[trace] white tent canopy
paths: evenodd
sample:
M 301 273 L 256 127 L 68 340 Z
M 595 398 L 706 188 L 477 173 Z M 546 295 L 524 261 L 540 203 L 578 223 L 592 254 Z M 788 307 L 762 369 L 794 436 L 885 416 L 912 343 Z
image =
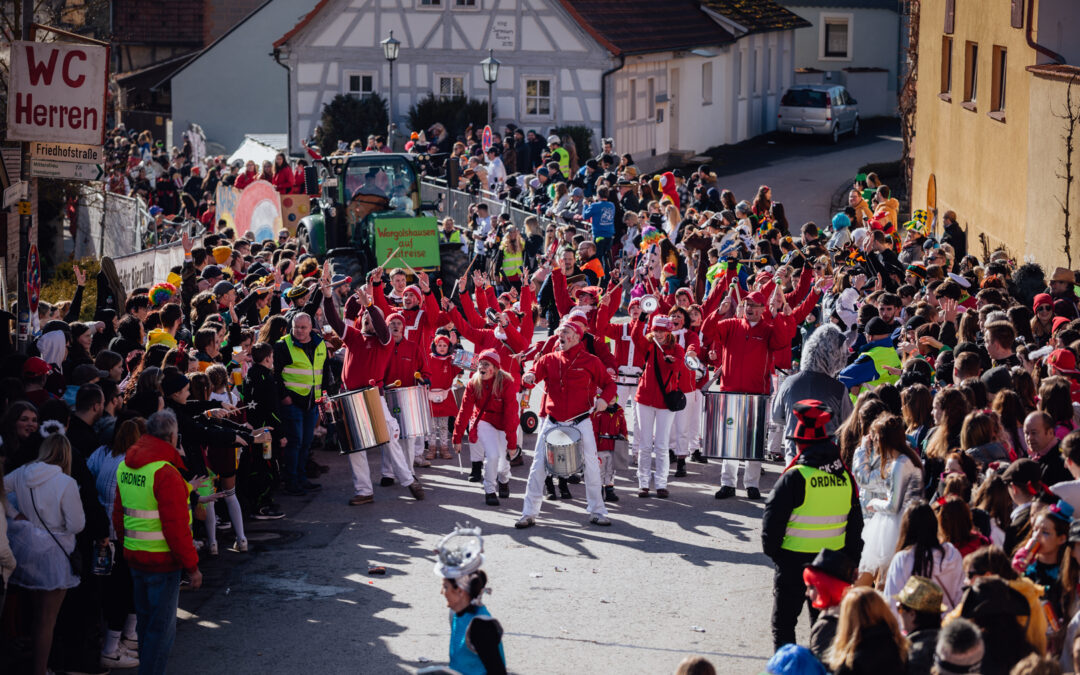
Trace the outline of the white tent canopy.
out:
M 245 163 L 249 160 L 254 161 L 260 168 L 263 161 L 272 161 L 280 151 L 288 154 L 287 149 L 288 138 L 286 133 L 279 134 L 269 133 L 267 134 L 245 134 L 244 140 L 239 147 L 228 159 L 229 165 L 238 160 Z

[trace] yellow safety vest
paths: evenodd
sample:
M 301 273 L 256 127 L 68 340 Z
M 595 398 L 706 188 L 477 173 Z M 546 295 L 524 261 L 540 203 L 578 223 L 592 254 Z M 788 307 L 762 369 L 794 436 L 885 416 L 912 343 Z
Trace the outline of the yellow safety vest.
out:
M 154 482 L 156 472 L 163 467 L 172 465 L 165 461 L 158 461 L 149 463 L 137 469 L 131 468 L 124 461 L 117 467 L 117 484 L 123 509 L 123 545 L 126 550 L 166 553 L 171 550 L 163 534 L 157 500 L 154 494 Z M 188 510 L 189 528 L 191 524 L 191 511 Z
M 512 254 L 507 250 L 503 249 L 502 272 L 506 277 L 516 276 L 520 276 L 523 263 L 523 251 L 516 254 Z
M 557 147 L 552 153 L 559 165 L 560 171 L 565 178 L 570 179 L 570 156 L 568 151 L 561 147 Z
M 793 469 L 803 476 L 805 484 L 804 502 L 792 511 L 781 546 L 782 549 L 804 553 L 816 553 L 824 549 L 838 550 L 844 547 L 847 519 L 851 508 L 852 488 L 850 477 L 846 472 L 839 476 L 806 465 L 798 465 Z
M 313 388 L 321 389 L 324 364 L 327 358 L 327 351 L 325 342 L 319 342 L 316 348 L 314 364 L 308 357 L 305 351 L 296 345 L 290 333 L 281 339 L 288 347 L 291 359 L 291 364 L 283 368 L 282 376 L 286 389 L 301 396 L 306 396 L 312 393 Z

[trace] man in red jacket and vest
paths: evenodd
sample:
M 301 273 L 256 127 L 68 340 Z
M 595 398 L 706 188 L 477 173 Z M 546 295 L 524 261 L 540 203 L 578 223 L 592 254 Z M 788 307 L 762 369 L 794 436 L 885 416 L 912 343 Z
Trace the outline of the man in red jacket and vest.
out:
M 795 326 L 790 317 L 791 311 L 780 292 L 773 293 L 771 301 L 774 316 L 768 318 L 765 313 L 766 297 L 759 291 L 752 291 L 743 301 L 735 318 L 722 319 L 730 309 L 732 297 L 725 298 L 718 311 L 710 315 L 704 324 L 703 331 L 710 362 L 721 369 L 720 391 L 764 395 L 770 393 L 772 362 L 770 353 L 790 344 L 795 332 Z M 738 460 L 723 460 L 720 490 L 715 493 L 717 500 L 735 496 L 738 467 Z M 748 461 L 745 466 L 744 482 L 749 499 L 760 499 L 759 483 L 762 467 L 760 461 Z
M 117 471 L 117 490 L 112 514 L 115 531 L 122 536 L 124 557 L 130 568 L 133 584 L 139 646 L 140 673 L 164 673 L 176 634 L 176 616 L 182 570 L 188 573 L 192 590 L 199 588 L 202 582 L 197 553 L 193 543 L 191 524 L 192 510 L 199 510 L 197 494 L 181 475 L 184 463 L 176 447 L 179 441 L 178 423 L 174 411 L 167 409 L 152 414 L 147 421 L 147 433 L 128 449 Z
M 580 322 L 565 319 L 556 330 L 558 341 L 557 350 L 540 357 L 522 380 L 528 386 L 544 381 L 547 395 L 543 410 L 544 421 L 538 432 L 536 450 L 528 480 L 522 516 L 514 526 L 521 529 L 533 526 L 540 509 L 546 470 L 546 446 L 544 439 L 549 429 L 558 424 L 574 426 L 580 433 L 583 446 L 585 482 L 590 523 L 601 526 L 611 526 L 606 507 L 602 499 L 600 469 L 591 418 L 592 412 L 606 410 L 617 395 L 614 382 L 599 358 L 587 352 L 582 344 L 585 328 Z

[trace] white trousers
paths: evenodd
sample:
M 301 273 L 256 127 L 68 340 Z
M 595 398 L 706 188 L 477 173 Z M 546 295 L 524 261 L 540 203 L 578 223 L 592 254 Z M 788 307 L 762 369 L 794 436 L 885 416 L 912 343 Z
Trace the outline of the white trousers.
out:
M 400 437 L 400 428 L 396 419 L 391 414 L 383 398 L 382 408 L 390 433 L 390 441 L 381 451 L 382 476 L 394 478 L 403 486 L 411 485 L 414 481 L 412 470 L 412 454 L 406 455 Z M 358 489 L 357 494 L 371 494 L 372 490 L 366 452 L 358 452 L 349 455 L 355 487 L 359 485 L 357 476 L 362 473 L 365 478 L 367 492 L 362 492 Z
M 762 462 L 758 461 L 748 461 L 744 463 L 744 488 L 758 488 L 762 471 Z M 739 464 L 740 460 L 723 460 L 722 464 L 721 483 L 721 487 L 736 487 Z
M 693 449 L 700 449 L 700 421 L 704 413 L 704 397 L 700 391 L 695 391 L 686 394 L 686 405 L 683 410 L 674 413 L 675 419 L 671 429 L 668 447 L 673 450 L 677 457 L 688 457 Z
M 586 418 L 574 426 L 581 432 L 584 448 L 584 473 L 588 513 L 594 515 L 607 515 L 607 510 L 602 498 L 600 469 L 591 418 Z M 530 469 L 522 515 L 526 517 L 535 517 L 539 514 L 543 499 L 544 483 L 547 476 L 546 465 L 546 444 L 544 440 L 545 431 L 556 424 L 549 418 L 545 418 L 538 429 L 537 440 L 534 459 Z
M 477 427 L 478 445 L 482 449 L 485 462 L 483 481 L 484 490 L 485 494 L 496 493 L 496 480 L 501 483 L 507 483 L 510 478 L 510 466 L 506 456 L 507 444 L 505 432 L 498 430 L 492 425 L 485 421 L 479 421 Z M 470 443 L 470 452 L 474 446 Z
M 647 490 L 650 486 L 650 478 L 654 481 L 656 489 L 666 489 L 667 476 L 670 468 L 667 441 L 672 432 L 672 426 L 678 413 L 665 409 L 657 408 L 639 403 L 637 407 L 641 436 L 637 448 L 638 465 L 637 470 L 639 488 Z

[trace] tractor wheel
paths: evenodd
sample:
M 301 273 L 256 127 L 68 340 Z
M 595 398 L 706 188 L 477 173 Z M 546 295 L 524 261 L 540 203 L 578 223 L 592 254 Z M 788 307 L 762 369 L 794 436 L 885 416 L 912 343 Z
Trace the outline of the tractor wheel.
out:
M 309 231 L 305 225 L 301 225 L 297 228 L 296 235 L 300 249 L 306 252 L 310 252 L 312 250 Z
M 538 427 L 538 416 L 533 411 L 526 411 L 521 414 L 520 423 L 522 429 L 524 433 L 529 434 L 535 433 Z

